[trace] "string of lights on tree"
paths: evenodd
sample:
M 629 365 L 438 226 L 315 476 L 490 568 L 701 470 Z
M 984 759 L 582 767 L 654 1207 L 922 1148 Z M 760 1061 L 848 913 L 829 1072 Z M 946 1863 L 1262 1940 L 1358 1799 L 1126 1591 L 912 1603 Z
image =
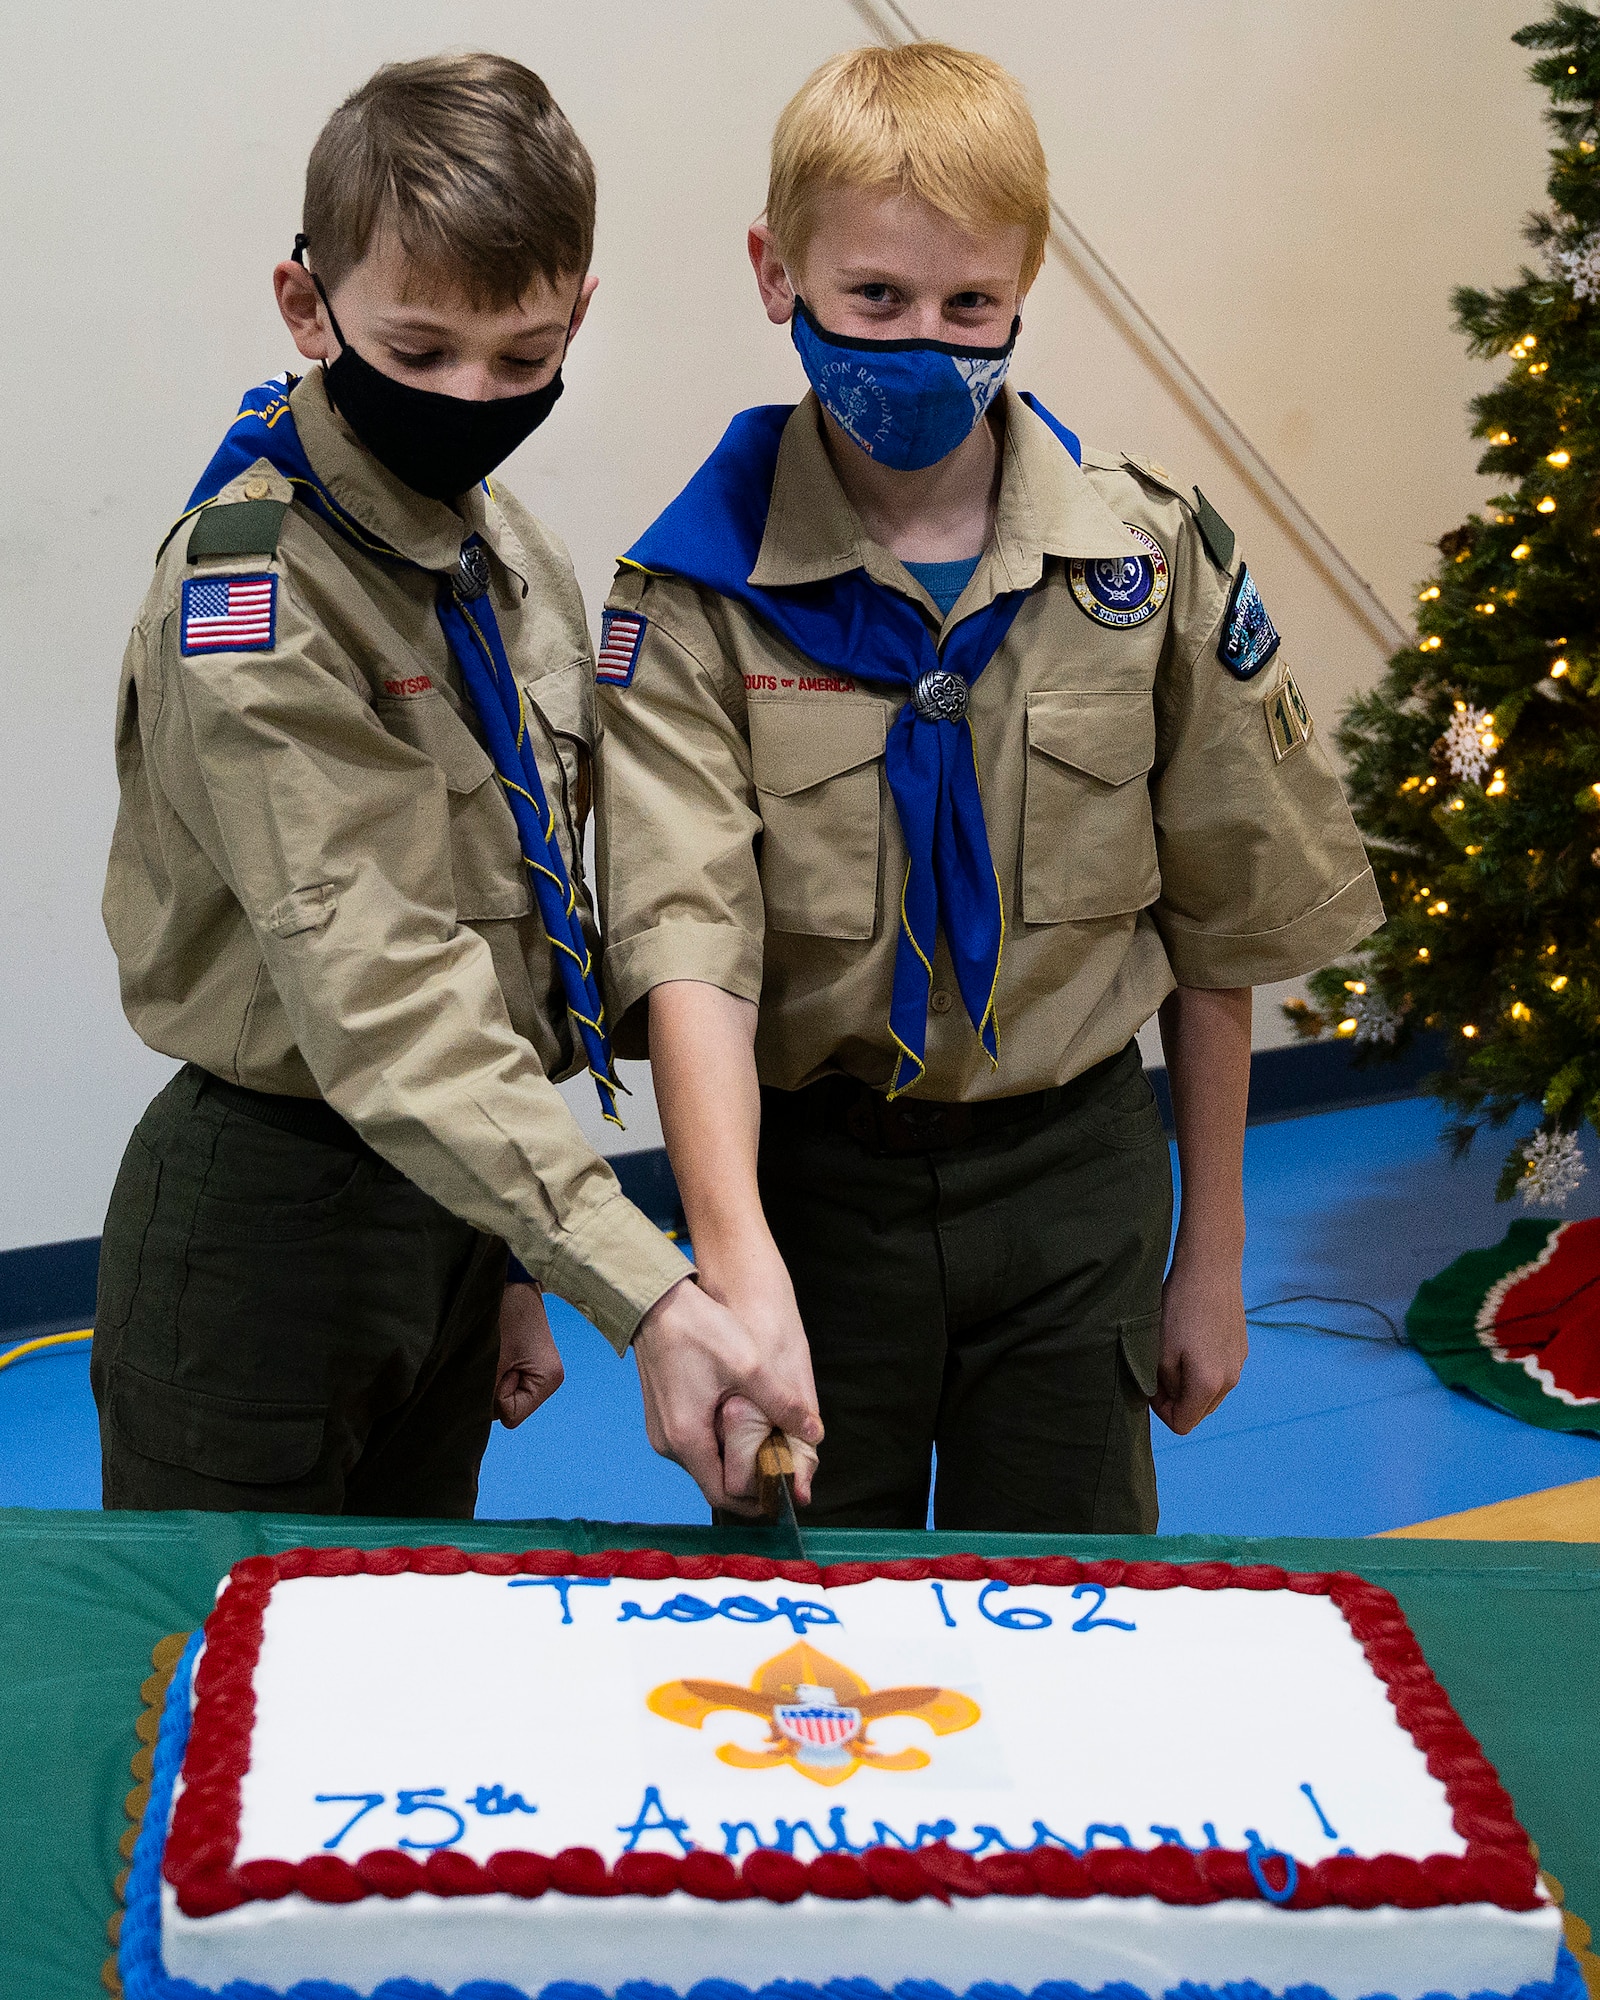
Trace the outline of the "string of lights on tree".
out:
M 1289 1017 L 1302 1036 L 1333 1034 L 1382 1057 L 1401 1053 L 1421 1030 L 1440 1036 L 1444 1065 L 1425 1085 L 1449 1105 L 1457 1150 L 1531 1101 L 1542 1108 L 1539 1130 L 1507 1156 L 1498 1192 L 1537 1205 L 1563 1205 L 1585 1171 L 1576 1133 L 1584 1119 L 1600 1124 L 1600 153 L 1600 16 L 1561 0 L 1547 18 L 1517 32 L 1516 43 L 1542 52 L 1529 74 L 1550 93 L 1550 207 L 1526 226 L 1541 264 L 1501 291 L 1457 290 L 1452 308 L 1474 354 L 1508 358 L 1508 374 L 1473 403 L 1473 435 L 1487 441 L 1478 469 L 1507 483 L 1482 513 L 1440 538 L 1440 563 L 1419 596 L 1416 643 L 1394 657 L 1377 689 L 1350 704 L 1338 732 L 1350 794 L 1383 894 L 1389 921 L 1349 963 L 1311 978 L 1315 1006 L 1291 1002 Z

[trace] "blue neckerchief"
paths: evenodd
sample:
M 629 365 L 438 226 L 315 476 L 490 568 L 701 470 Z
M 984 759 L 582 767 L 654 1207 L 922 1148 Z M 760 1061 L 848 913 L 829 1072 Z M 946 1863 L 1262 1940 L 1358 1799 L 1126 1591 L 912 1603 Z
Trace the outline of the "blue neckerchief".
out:
M 787 406 L 763 406 L 736 415 L 715 452 L 622 561 L 641 570 L 678 575 L 740 603 L 818 666 L 831 672 L 912 690 L 925 672 L 942 668 L 972 685 L 1000 647 L 1028 592 L 1007 592 L 956 626 L 939 649 L 914 604 L 857 570 L 819 582 L 780 589 L 753 586 L 748 580 L 760 553 L 782 432 L 793 411 Z M 926 1021 L 937 932 L 943 926 L 966 1011 L 992 1064 L 998 1065 L 996 994 L 1004 937 L 1003 897 L 989 849 L 970 723 L 925 719 L 907 699 L 887 734 L 886 771 L 908 852 L 888 1025 L 899 1052 L 888 1088 L 890 1098 L 915 1085 L 925 1070 Z M 1024 398 L 1077 460 L 1077 439 L 1029 397 Z M 901 1084 L 907 1061 L 915 1073 Z
M 440 623 L 485 736 L 496 774 L 515 817 L 523 856 L 543 923 L 556 955 L 566 1003 L 581 1039 L 606 1120 L 620 1125 L 614 1098 L 618 1087 L 601 1001 L 573 887 L 555 838 L 555 825 L 534 758 L 521 692 L 511 670 L 488 592 L 459 601 L 447 580 L 439 578 L 437 604 Z M 295 489 L 296 495 L 362 551 L 422 574 L 434 575 L 367 531 L 340 506 L 315 474 L 300 441 L 288 400 L 292 378 L 277 377 L 248 392 L 232 425 L 190 497 L 184 517 L 195 512 L 256 461 L 265 458 Z

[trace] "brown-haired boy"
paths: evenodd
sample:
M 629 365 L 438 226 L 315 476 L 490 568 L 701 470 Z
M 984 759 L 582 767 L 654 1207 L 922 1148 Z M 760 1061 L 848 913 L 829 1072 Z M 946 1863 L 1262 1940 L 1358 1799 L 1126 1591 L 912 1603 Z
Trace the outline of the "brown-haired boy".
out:
M 936 1525 L 963 1529 L 1150 1532 L 1157 1520 L 1147 1409 L 1187 1432 L 1228 1394 L 1243 1362 L 1241 1154 L 1250 1051 L 1250 988 L 1327 963 L 1382 921 L 1362 846 L 1230 530 L 1147 461 L 1089 450 L 1003 380 L 1050 226 L 1045 158 L 1019 85 L 992 61 L 940 44 L 852 50 L 822 66 L 778 121 L 766 214 L 750 231 L 750 254 L 768 319 L 789 326 L 813 391 L 797 407 L 743 412 L 691 485 L 628 555 L 611 595 L 601 656 L 600 888 L 619 1046 L 648 1049 L 703 1284 L 758 1333 L 781 1368 L 808 1341 L 826 1430 L 811 1519 L 836 1525 L 920 1528 L 937 1450 Z M 1184 1201 L 1169 1272 L 1169 1155 L 1133 1036 L 1159 1010 L 1175 1109 Z
M 334 113 L 310 156 L 301 240 L 273 275 L 282 317 L 312 372 L 253 390 L 166 543 L 126 653 L 116 739 L 121 798 L 104 902 L 128 1016 L 145 1041 L 184 1063 L 132 1136 L 104 1229 L 93 1365 L 107 1505 L 470 1516 L 493 1412 L 519 1422 L 561 1379 L 539 1289 L 546 1284 L 590 1315 L 620 1351 L 636 1344 L 653 1436 L 672 1444 L 715 1499 L 736 1501 L 754 1468 L 731 1452 L 725 1483 L 711 1412 L 735 1387 L 815 1428 L 805 1370 L 778 1381 L 581 1137 L 552 1082 L 588 1065 L 609 1109 L 612 1081 L 581 856 L 595 728 L 585 615 L 564 549 L 487 475 L 549 412 L 592 293 L 593 165 L 540 79 L 514 61 L 474 54 L 386 66 Z

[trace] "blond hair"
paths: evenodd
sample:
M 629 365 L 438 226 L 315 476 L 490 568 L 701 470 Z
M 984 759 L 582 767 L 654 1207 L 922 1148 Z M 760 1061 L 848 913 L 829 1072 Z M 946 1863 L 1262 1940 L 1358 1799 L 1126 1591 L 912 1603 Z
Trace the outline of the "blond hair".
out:
M 382 66 L 333 113 L 313 146 L 307 169 L 302 227 L 314 267 L 330 291 L 365 256 L 378 232 L 391 229 L 407 256 L 428 278 L 454 284 L 477 306 L 502 306 L 520 300 L 536 276 L 552 284 L 587 269 L 593 248 L 596 175 L 589 155 L 540 77 L 509 57 L 477 53 L 434 57 Z
M 919 42 L 895 48 L 868 46 L 841 53 L 817 69 L 782 111 L 773 138 L 766 217 L 782 255 L 798 263 L 815 225 L 815 196 L 828 187 L 911 192 L 973 234 L 992 227 L 1021 225 L 1028 231 L 1021 283 L 1030 285 L 1042 265 L 1049 226 L 1048 170 L 1043 148 L 1020 83 L 992 59 L 938 42 Z

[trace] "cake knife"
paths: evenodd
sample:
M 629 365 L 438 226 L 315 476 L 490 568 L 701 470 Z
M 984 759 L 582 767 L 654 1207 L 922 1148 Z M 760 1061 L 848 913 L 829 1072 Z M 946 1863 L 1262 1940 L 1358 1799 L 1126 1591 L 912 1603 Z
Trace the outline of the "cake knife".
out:
M 777 1530 L 785 1536 L 796 1559 L 804 1561 L 807 1557 L 796 1514 L 793 1495 L 793 1460 L 787 1437 L 780 1428 L 774 1428 L 757 1452 L 758 1498 L 763 1517 L 772 1519 Z

